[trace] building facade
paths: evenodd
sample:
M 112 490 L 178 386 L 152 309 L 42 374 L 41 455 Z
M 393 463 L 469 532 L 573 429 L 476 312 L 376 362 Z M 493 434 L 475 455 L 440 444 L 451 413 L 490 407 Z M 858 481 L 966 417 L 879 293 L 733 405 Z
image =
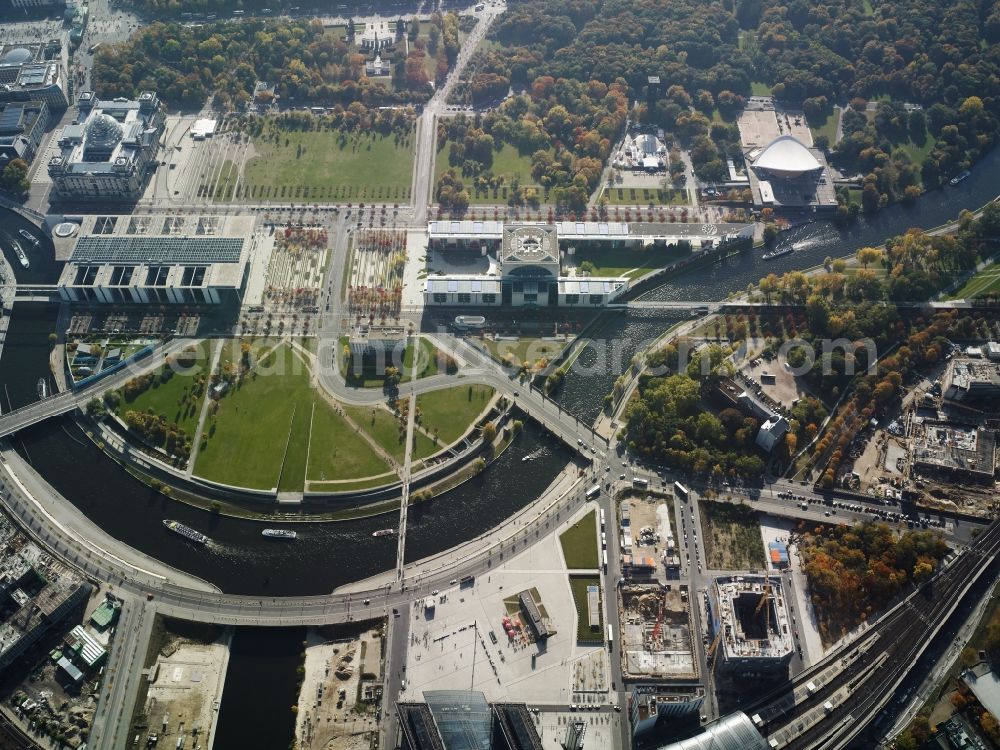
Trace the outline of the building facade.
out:
M 18 102 L 43 101 L 52 112 L 62 112 L 68 107 L 66 76 L 60 59 L 61 45 L 57 39 L 46 43 L 11 44 L 0 47 L 0 102 Z
M 151 170 L 155 168 L 159 143 L 165 125 L 161 104 L 154 92 L 143 92 L 136 101 L 119 98 L 108 101 L 99 100 L 93 92 L 83 92 L 78 102 L 78 114 L 73 123 L 65 127 L 58 142 L 59 153 L 50 159 L 48 169 L 52 182 L 53 199 L 83 202 L 134 201 L 141 197 Z
M 58 281 L 60 298 L 68 302 L 107 304 L 240 304 L 246 289 L 258 235 L 253 234 L 254 217 L 234 216 L 185 216 L 136 214 L 129 216 L 87 216 L 73 239 L 71 251 Z
M 49 121 L 49 110 L 47 105 L 40 101 L 0 103 L 0 167 L 12 160 L 18 158 L 30 163 L 35 156 Z

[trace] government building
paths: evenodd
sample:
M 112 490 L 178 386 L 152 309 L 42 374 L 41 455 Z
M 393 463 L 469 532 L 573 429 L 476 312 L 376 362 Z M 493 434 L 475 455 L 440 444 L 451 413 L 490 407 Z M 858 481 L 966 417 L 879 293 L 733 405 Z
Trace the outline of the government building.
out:
M 154 92 L 142 92 L 137 100 L 118 98 L 111 100 L 99 100 L 93 92 L 83 92 L 77 104 L 78 113 L 73 123 L 64 127 L 58 143 L 58 153 L 49 160 L 48 172 L 52 180 L 52 200 L 83 202 L 133 202 L 141 197 L 150 173 L 155 166 L 159 142 L 164 129 L 164 118 L 159 99 Z

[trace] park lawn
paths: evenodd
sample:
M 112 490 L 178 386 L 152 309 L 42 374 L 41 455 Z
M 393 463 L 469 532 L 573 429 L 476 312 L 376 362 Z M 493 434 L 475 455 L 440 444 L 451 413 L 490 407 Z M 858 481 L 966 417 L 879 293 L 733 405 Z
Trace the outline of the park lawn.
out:
M 122 416 L 127 411 L 151 411 L 178 425 L 190 438 L 194 437 L 203 401 L 203 394 L 194 395 L 192 391 L 197 377 L 206 374 L 209 363 L 209 347 L 206 341 L 196 345 L 198 350 L 199 364 L 191 374 L 174 372 L 166 382 L 161 382 L 161 374 L 166 366 L 160 368 L 156 371 L 153 385 L 130 402 L 126 401 L 123 396 L 119 411 Z
M 565 561 L 568 569 L 597 569 L 599 564 L 597 542 L 596 511 L 591 511 L 561 534 L 560 541 Z
M 688 190 L 681 188 L 653 188 L 622 186 L 605 187 L 603 194 L 609 205 L 631 205 L 636 206 L 661 205 L 691 205 Z
M 409 200 L 413 162 L 412 133 L 403 139 L 396 134 L 352 133 L 337 130 L 301 131 L 280 131 L 277 142 L 264 136 L 254 141 L 256 156 L 245 164 L 243 185 L 252 199 L 263 200 L 359 201 L 405 202 Z
M 492 167 L 487 171 L 498 177 L 504 177 L 504 184 L 499 186 L 496 191 L 490 190 L 477 194 L 473 187 L 472 178 L 462 177 L 460 169 L 455 168 L 466 187 L 470 200 L 470 204 L 483 204 L 506 203 L 509 193 L 509 188 L 516 179 L 523 188 L 532 187 L 537 189 L 540 200 L 544 200 L 544 192 L 541 186 L 534 184 L 531 172 L 531 154 L 523 154 L 514 146 L 508 143 L 503 143 L 500 149 L 494 151 Z M 436 182 L 443 173 L 449 169 L 448 156 L 450 141 L 438 151 L 435 172 Z
M 822 120 L 817 120 L 814 122 L 809 122 L 810 131 L 814 140 L 821 135 L 826 136 L 831 147 L 836 143 L 836 132 L 839 115 L 839 109 L 835 106 L 832 112 L 826 114 Z
M 577 625 L 577 640 L 587 642 L 603 642 L 604 638 L 603 623 L 603 597 L 599 595 L 599 606 L 601 613 L 601 624 L 595 629 L 591 628 L 589 622 L 588 599 L 587 592 L 588 586 L 595 585 L 600 589 L 600 580 L 598 576 L 589 576 L 569 575 L 569 582 L 578 616 Z
M 904 143 L 900 143 L 893 146 L 893 152 L 898 150 L 908 154 L 913 164 L 921 165 L 926 157 L 930 154 L 934 147 L 936 142 L 935 138 L 926 133 L 922 143 L 918 143 L 911 138 Z
M 306 475 L 309 480 L 319 481 L 328 480 L 340 480 L 371 477 L 389 472 L 390 468 L 382 458 L 373 452 L 371 448 L 325 400 L 313 394 L 316 405 Z M 392 480 L 384 480 L 379 483 L 385 483 Z
M 401 433 L 399 428 L 400 422 L 396 416 L 385 409 L 380 407 L 355 406 L 343 405 L 344 411 L 358 427 L 366 432 L 380 447 L 399 461 L 403 461 L 405 450 L 405 433 Z
M 495 359 L 500 362 L 505 362 L 505 357 L 509 354 L 514 358 L 513 365 L 518 368 L 522 365 L 531 367 L 541 358 L 551 361 L 557 357 L 570 342 L 547 340 L 535 337 L 521 337 L 516 340 L 503 340 L 483 339 L 481 342 Z
M 419 379 L 425 377 L 429 377 L 438 373 L 437 349 L 430 340 L 421 337 L 417 339 L 418 344 L 416 348 L 409 344 L 404 352 L 403 362 L 404 374 L 404 382 L 413 379 Z M 416 363 L 413 362 L 416 355 Z
M 487 406 L 493 394 L 493 388 L 485 385 L 469 385 L 467 386 L 456 386 L 419 395 L 417 401 L 421 425 L 429 432 L 438 436 L 439 443 L 442 447 L 450 444 L 459 439 Z
M 699 504 L 701 523 L 706 556 L 706 564 L 709 569 L 729 570 L 763 569 L 766 564 L 765 554 L 757 512 L 749 506 L 703 500 Z
M 1000 293 L 1000 267 L 992 262 L 966 281 L 961 288 L 951 294 L 951 299 L 966 299 Z
M 771 87 L 763 81 L 751 81 L 751 95 L 756 96 L 771 96 Z
M 631 278 L 643 275 L 650 270 L 662 267 L 677 257 L 661 248 L 597 248 L 589 246 L 585 247 L 577 247 L 574 257 L 578 267 L 586 260 L 594 265 L 593 276 L 609 276 L 614 277 L 627 276 Z
M 258 489 L 302 490 L 305 476 L 328 480 L 364 477 L 386 472 L 388 468 L 311 387 L 308 370 L 285 343 L 262 359 L 259 373 L 252 373 L 239 385 L 221 399 L 214 430 L 205 430 L 209 437 L 206 447 L 199 452 L 194 473 L 208 480 Z M 310 442 L 310 418 L 312 422 L 312 438 Z
M 220 400 L 218 412 L 213 419 L 214 429 L 207 425 L 205 431 L 209 438 L 206 446 L 200 450 L 195 467 L 195 474 L 213 481 L 259 489 L 269 489 L 277 485 L 295 406 L 306 407 L 312 396 L 307 375 L 303 367 L 297 375 L 289 365 L 290 373 L 282 375 L 252 373 Z M 277 369 L 294 358 L 287 345 L 282 345 L 261 361 L 264 372 Z

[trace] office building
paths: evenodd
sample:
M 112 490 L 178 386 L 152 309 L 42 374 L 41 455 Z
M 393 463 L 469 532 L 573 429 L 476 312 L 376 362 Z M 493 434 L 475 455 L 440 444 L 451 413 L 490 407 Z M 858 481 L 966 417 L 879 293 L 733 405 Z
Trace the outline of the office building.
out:
M 424 691 L 425 702 L 400 702 L 396 705 L 402 735 L 401 750 L 542 750 L 542 745 L 530 713 L 524 703 L 489 703 L 482 692 L 461 690 Z
M 51 112 L 62 113 L 68 105 L 66 76 L 60 59 L 61 45 L 57 39 L 45 43 L 39 42 L 0 45 L 0 102 L 17 102 L 40 101 L 45 103 Z
M 29 163 L 34 159 L 49 121 L 48 105 L 40 101 L 27 101 L 25 102 L 0 102 L 0 168 L 13 159 L 22 159 Z
M 754 673 L 786 673 L 794 650 L 788 610 L 785 602 L 780 578 L 760 575 L 718 577 L 711 585 L 709 599 L 709 618 L 714 647 L 715 666 L 719 671 L 739 674 Z

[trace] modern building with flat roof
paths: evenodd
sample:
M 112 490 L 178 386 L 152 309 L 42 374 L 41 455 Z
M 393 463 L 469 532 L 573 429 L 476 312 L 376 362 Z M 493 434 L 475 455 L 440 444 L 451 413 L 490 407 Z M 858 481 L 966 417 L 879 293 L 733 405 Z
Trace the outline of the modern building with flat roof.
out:
M 58 142 L 59 152 L 50 159 L 48 166 L 54 199 L 85 202 L 128 202 L 137 200 L 142 195 L 148 176 L 157 163 L 156 158 L 165 122 L 160 102 L 154 92 L 142 92 L 137 100 L 118 98 L 111 100 L 100 100 L 90 91 L 81 94 L 77 106 L 78 112 L 74 122 L 64 127 Z
M 717 644 L 716 667 L 720 672 L 739 673 L 773 673 L 787 671 L 794 650 L 789 613 L 785 602 L 780 576 L 747 575 L 717 577 L 710 588 L 709 615 L 712 636 Z
M 0 168 L 13 159 L 22 159 L 29 163 L 34 159 L 49 121 L 49 109 L 45 102 L 35 100 L 20 102 L 0 102 Z
M 1000 394 L 1000 363 L 977 358 L 963 358 L 955 357 L 949 364 L 943 379 L 943 397 L 948 400 L 965 403 L 976 402 L 984 403 L 996 399 Z
M 44 42 L 5 44 L 0 47 L 0 102 L 13 102 L 42 101 L 52 112 L 62 112 L 68 105 L 66 76 L 60 58 L 61 44 L 57 39 Z
M 72 248 L 58 281 L 59 293 L 63 300 L 72 302 L 118 304 L 202 304 L 241 303 L 247 284 L 252 259 L 259 237 L 253 233 L 255 218 L 248 216 L 137 214 L 135 215 L 85 216 L 78 232 L 69 241 Z

